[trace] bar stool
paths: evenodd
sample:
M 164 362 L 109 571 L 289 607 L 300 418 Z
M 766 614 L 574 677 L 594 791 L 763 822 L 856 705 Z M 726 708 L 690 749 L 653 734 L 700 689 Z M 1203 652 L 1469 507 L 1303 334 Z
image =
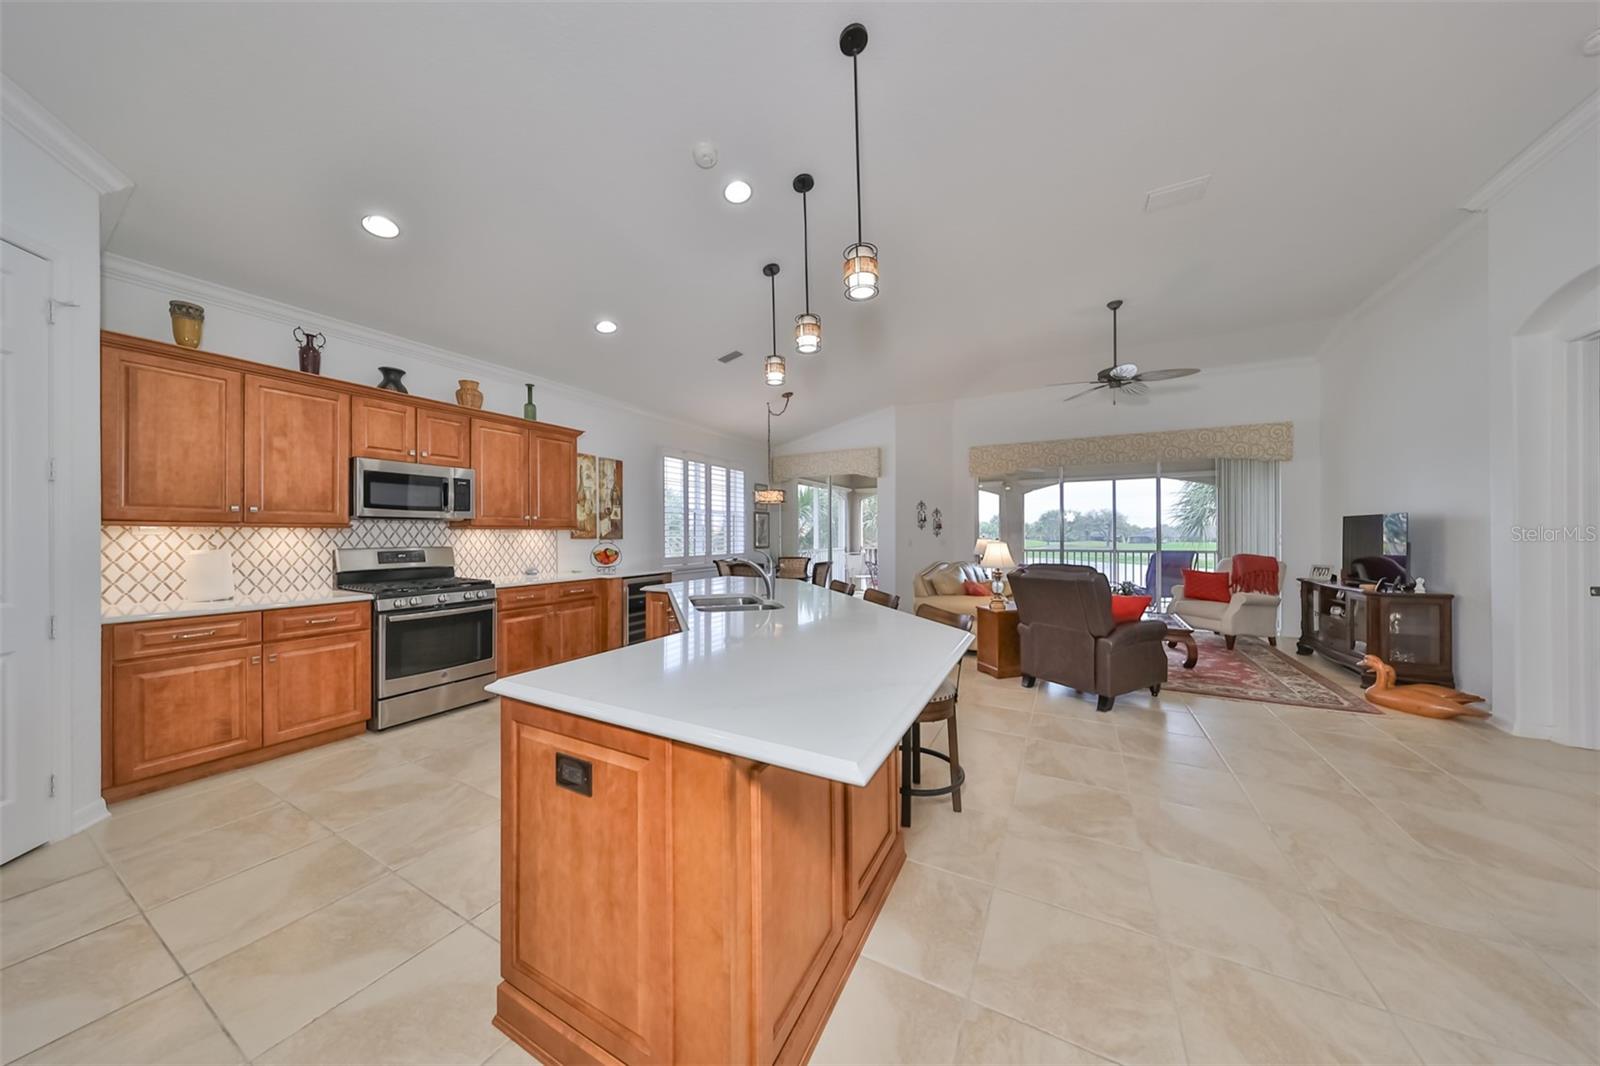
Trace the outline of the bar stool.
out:
M 811 580 L 814 585 L 828 587 L 831 570 L 831 561 L 818 561 L 812 566 Z
M 854 587 L 851 583 L 840 581 L 835 579 L 830 582 L 829 586 L 831 590 L 835 592 L 853 596 L 854 592 Z
M 965 771 L 960 761 L 957 720 L 957 710 L 961 667 L 962 663 L 958 661 L 925 706 L 901 741 L 901 819 L 903 827 L 911 824 L 911 798 L 950 795 L 954 813 L 962 810 L 960 792 L 965 780 Z M 946 761 L 950 768 L 950 785 L 934 788 L 920 788 L 920 761 L 924 754 Z M 971 632 L 974 622 L 973 617 L 924 604 L 916 610 L 917 616 Z M 949 754 L 921 745 L 921 725 L 946 722 Z

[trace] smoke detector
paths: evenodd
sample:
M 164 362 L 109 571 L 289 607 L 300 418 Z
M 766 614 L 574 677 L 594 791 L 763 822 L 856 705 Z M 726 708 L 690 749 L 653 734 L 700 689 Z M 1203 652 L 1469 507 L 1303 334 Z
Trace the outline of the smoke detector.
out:
M 692 157 L 699 168 L 708 170 L 713 168 L 717 165 L 719 158 L 718 150 L 712 142 L 704 141 L 695 144 L 692 149 Z
M 1200 177 L 1147 191 L 1144 212 L 1149 213 L 1196 201 L 1204 196 L 1212 176 L 1208 174 Z

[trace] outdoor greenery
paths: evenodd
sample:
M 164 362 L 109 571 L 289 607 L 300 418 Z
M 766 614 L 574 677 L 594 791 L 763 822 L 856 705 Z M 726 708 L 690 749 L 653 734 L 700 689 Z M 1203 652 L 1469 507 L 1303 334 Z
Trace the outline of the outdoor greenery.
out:
M 1212 482 L 1186 481 L 1179 489 L 1176 500 L 1172 508 L 1173 530 L 1178 536 L 1193 541 L 1214 539 L 1217 514 L 1216 486 Z

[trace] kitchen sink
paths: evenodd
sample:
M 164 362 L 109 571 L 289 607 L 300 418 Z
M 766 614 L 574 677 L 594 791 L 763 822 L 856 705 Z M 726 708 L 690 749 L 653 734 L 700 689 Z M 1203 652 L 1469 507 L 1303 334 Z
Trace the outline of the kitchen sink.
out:
M 696 610 L 706 612 L 734 612 L 775 610 L 784 606 L 780 602 L 753 595 L 704 595 L 690 597 L 689 602 Z

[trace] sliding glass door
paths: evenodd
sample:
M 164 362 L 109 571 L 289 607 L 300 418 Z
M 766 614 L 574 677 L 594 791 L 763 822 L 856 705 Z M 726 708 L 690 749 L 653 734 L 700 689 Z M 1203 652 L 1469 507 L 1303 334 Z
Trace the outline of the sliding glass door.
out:
M 809 569 L 820 563 L 828 563 L 830 579 L 850 580 L 859 587 L 877 584 L 877 524 L 878 504 L 876 480 L 858 475 L 842 475 L 834 478 L 796 481 L 786 488 L 794 502 L 793 540 L 786 538 L 779 553 L 806 556 Z

